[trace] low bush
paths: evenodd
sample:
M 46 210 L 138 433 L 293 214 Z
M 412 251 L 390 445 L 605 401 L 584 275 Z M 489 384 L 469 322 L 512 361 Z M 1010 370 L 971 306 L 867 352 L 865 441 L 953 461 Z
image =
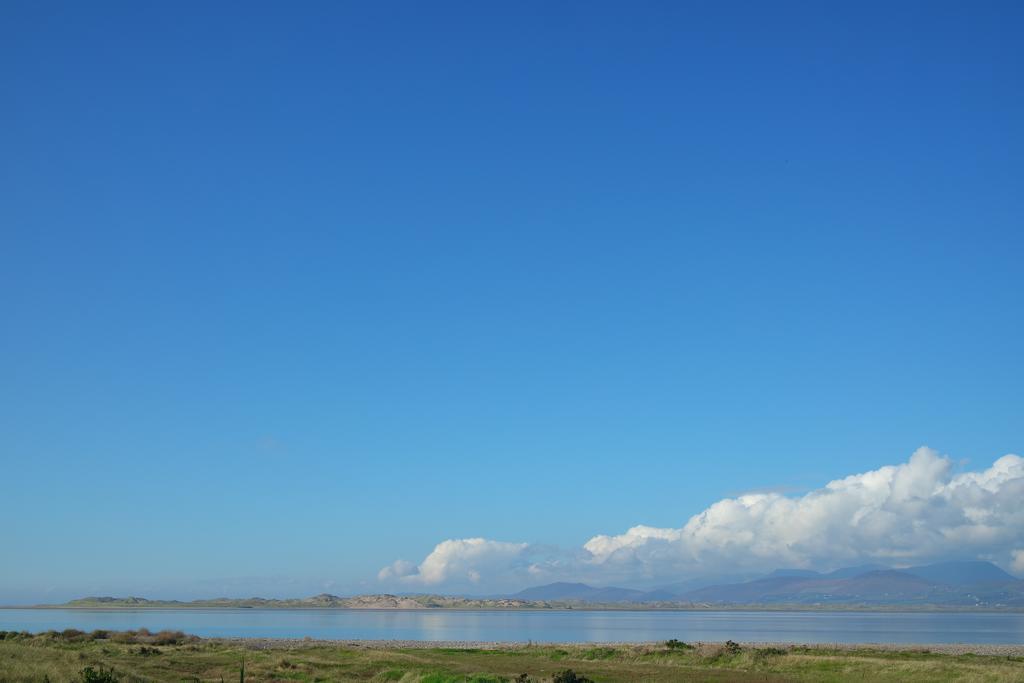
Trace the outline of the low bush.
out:
M 136 631 L 125 631 L 109 632 L 103 631 L 101 636 L 94 635 L 93 639 L 108 639 L 113 642 L 124 644 L 138 644 L 168 646 L 166 645 L 181 645 L 195 643 L 199 641 L 198 637 L 179 631 L 164 630 L 154 634 L 147 629 L 143 628 Z
M 154 635 L 150 639 L 151 643 L 157 645 L 177 645 L 195 641 L 196 637 L 187 635 L 181 631 L 177 631 L 163 630 Z
M 80 683 L 120 683 L 121 679 L 119 675 L 112 669 L 104 669 L 101 667 L 97 670 L 90 666 L 81 670 L 79 677 Z

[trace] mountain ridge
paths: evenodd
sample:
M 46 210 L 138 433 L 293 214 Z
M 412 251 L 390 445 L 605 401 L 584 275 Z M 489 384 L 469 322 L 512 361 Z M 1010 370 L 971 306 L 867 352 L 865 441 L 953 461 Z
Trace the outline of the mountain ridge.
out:
M 609 586 L 599 588 L 580 583 L 561 582 L 528 588 L 508 597 L 515 598 L 589 602 L 600 596 L 602 602 L 661 602 L 668 601 L 715 604 L 848 604 L 883 605 L 904 604 L 1024 606 L 1024 582 L 991 563 L 982 561 L 954 561 L 896 569 L 873 563 L 843 568 L 824 573 L 805 569 L 779 568 L 766 575 L 745 581 L 714 583 L 690 589 L 673 590 L 674 584 L 646 591 Z
M 483 597 L 385 593 L 344 597 L 326 593 L 295 599 L 258 598 L 219 598 L 189 601 L 148 599 L 132 596 L 119 598 L 103 596 L 76 599 L 61 605 L 42 605 L 38 607 L 99 608 L 294 608 L 375 609 L 542 609 L 600 608 L 623 609 L 723 608 L 749 606 L 804 608 L 846 607 L 855 608 L 928 607 L 962 609 L 1024 609 L 1024 582 L 987 561 L 939 563 L 896 569 L 871 564 L 842 568 L 824 573 L 803 569 L 779 569 L 753 579 L 720 583 L 697 579 L 645 590 L 612 586 L 593 586 L 579 582 L 559 582 L 526 588 L 511 595 Z

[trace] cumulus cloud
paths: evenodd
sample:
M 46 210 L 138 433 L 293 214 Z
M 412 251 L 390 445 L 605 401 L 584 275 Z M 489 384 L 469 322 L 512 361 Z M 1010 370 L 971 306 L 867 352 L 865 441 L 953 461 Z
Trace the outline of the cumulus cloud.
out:
M 403 578 L 411 575 L 416 572 L 416 566 L 414 563 L 400 559 L 381 569 L 378 573 L 378 579 L 383 581 L 394 578 Z
M 1011 569 L 1016 572 L 1024 573 L 1024 549 L 1018 549 L 1011 552 L 1012 560 Z
M 401 559 L 380 571 L 378 577 L 383 580 L 396 578 L 403 582 L 430 586 L 450 582 L 455 583 L 464 582 L 477 583 L 485 572 L 490 573 L 507 572 L 519 563 L 528 547 L 527 543 L 512 543 L 476 538 L 442 541 L 417 567 Z
M 759 571 L 782 566 L 826 569 L 869 560 L 896 566 L 952 558 L 990 558 L 1018 572 L 1024 569 L 1024 457 L 1007 454 L 982 471 L 953 474 L 951 461 L 928 448 L 920 448 L 906 462 L 836 480 L 801 496 L 791 497 L 778 493 L 758 493 L 723 499 L 693 516 L 680 529 L 637 525 L 618 535 L 595 535 L 578 550 L 568 551 L 481 539 L 448 540 L 439 544 L 418 567 L 393 565 L 381 571 L 381 578 L 435 585 L 457 580 L 509 583 L 568 578 L 601 582 L 701 576 L 723 571 Z

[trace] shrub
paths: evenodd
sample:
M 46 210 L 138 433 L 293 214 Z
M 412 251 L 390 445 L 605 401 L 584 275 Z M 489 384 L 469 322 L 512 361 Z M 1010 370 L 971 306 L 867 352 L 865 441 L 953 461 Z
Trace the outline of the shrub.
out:
M 112 669 L 105 670 L 101 667 L 97 670 L 89 666 L 80 671 L 79 678 L 82 683 L 119 683 L 121 679 L 119 675 Z
M 163 630 L 154 635 L 151 642 L 156 645 L 177 645 L 194 640 L 194 637 L 188 636 L 181 631 L 177 631 Z
M 772 657 L 787 655 L 787 651 L 780 648 L 772 647 L 766 648 L 755 648 L 753 651 L 753 663 L 756 665 L 766 665 Z
M 556 673 L 552 679 L 553 683 L 594 683 L 591 679 L 581 675 L 576 674 L 572 669 L 567 669 L 563 671 Z
M 726 652 L 731 655 L 736 655 L 740 653 L 742 648 L 739 644 L 731 640 L 727 640 L 724 646 Z
M 86 639 L 86 633 L 77 629 L 69 628 L 60 633 L 61 638 L 68 641 L 78 641 Z
M 96 629 L 89 634 L 92 640 L 104 640 L 110 638 L 110 632 L 106 630 Z
M 672 650 L 690 650 L 694 649 L 694 646 L 676 639 L 671 639 L 665 642 L 665 648 Z

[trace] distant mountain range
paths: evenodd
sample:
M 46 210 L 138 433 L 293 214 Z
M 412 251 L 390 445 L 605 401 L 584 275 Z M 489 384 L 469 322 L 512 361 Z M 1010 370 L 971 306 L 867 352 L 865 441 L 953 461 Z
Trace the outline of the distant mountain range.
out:
M 553 583 L 524 590 L 508 597 L 515 599 L 534 602 L 539 601 L 604 603 L 670 601 L 678 599 L 678 595 L 668 590 L 662 589 L 651 591 L 612 587 L 599 588 L 580 583 Z
M 72 600 L 62 605 L 42 605 L 38 607 L 54 607 L 96 609 L 166 609 L 209 608 L 304 609 L 326 608 L 330 609 L 512 609 L 542 606 L 507 598 L 468 598 L 455 596 L 374 594 L 345 597 L 324 593 L 312 597 L 287 599 L 249 598 L 219 598 L 188 601 L 168 600 L 154 600 L 137 597 L 88 597 Z
M 678 603 L 736 605 L 742 604 L 759 605 L 927 605 L 961 607 L 1024 607 L 1024 582 L 989 562 L 969 561 L 965 562 L 949 562 L 899 569 L 892 569 L 877 565 L 864 565 L 823 573 L 801 569 L 779 569 L 763 577 L 747 581 L 733 581 L 696 587 L 686 584 L 674 584 L 646 591 L 614 587 L 594 587 L 580 583 L 555 583 L 527 589 L 508 597 L 515 600 L 580 603 Z
M 622 609 L 764 607 L 801 609 L 837 607 L 876 608 L 1024 609 L 1024 582 L 988 562 L 949 562 L 897 569 L 876 565 L 861 565 L 824 573 L 801 569 L 779 569 L 761 577 L 746 580 L 723 576 L 721 581 L 695 579 L 672 583 L 650 590 L 560 582 L 529 588 L 509 596 L 474 597 L 413 594 L 403 595 L 380 594 L 343 597 L 327 594 L 295 599 L 223 598 L 185 602 L 139 598 L 90 597 L 71 601 L 59 607 L 99 609 L 242 608 L 416 609 L 550 609 L 559 608 Z

